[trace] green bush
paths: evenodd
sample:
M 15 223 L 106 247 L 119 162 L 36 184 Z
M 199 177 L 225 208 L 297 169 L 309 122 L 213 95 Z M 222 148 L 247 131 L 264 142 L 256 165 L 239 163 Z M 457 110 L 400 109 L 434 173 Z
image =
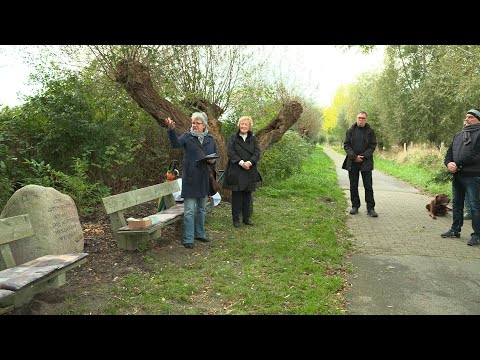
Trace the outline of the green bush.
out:
M 14 191 L 13 185 L 9 179 L 5 177 L 0 176 L 0 212 L 6 204 L 9 198 L 10 198 Z
M 314 148 L 314 145 L 308 143 L 297 133 L 289 130 L 280 140 L 264 153 L 263 157 L 259 163 L 259 170 L 265 183 L 268 183 L 288 178 L 301 168 L 303 161 L 311 152 Z
M 32 177 L 27 177 L 22 181 L 21 186 L 32 184 L 41 186 L 54 188 L 62 193 L 69 195 L 76 203 L 78 210 L 81 215 L 87 215 L 93 213 L 101 202 L 102 197 L 110 195 L 110 189 L 99 183 L 89 183 L 86 171 L 88 164 L 85 159 L 75 159 L 73 167 L 74 175 L 68 175 L 60 171 L 53 169 L 50 164 L 46 164 L 42 161 L 37 163 L 34 159 L 24 161 L 30 166 Z

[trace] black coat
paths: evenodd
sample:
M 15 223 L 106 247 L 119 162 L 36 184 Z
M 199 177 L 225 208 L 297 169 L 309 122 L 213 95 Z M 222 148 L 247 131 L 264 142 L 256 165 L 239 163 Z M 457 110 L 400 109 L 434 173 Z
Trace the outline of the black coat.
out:
M 238 131 L 230 137 L 228 144 L 228 164 L 224 176 L 223 188 L 235 191 L 255 191 L 257 182 L 262 180 L 261 176 L 257 168 L 257 164 L 260 158 L 260 150 L 257 139 L 253 133 L 249 131 L 245 142 Z M 248 171 L 239 165 L 240 160 L 249 161 L 253 164 Z
M 217 146 L 213 137 L 208 133 L 205 137 L 202 145 L 196 137 L 187 132 L 178 137 L 174 129 L 169 129 L 168 134 L 172 147 L 176 148 L 183 147 L 184 149 L 182 169 L 182 186 L 181 197 L 186 198 L 196 198 L 208 196 L 209 191 L 209 182 L 210 182 L 208 165 L 213 169 L 215 165 L 209 165 L 204 161 L 196 161 L 210 154 L 217 152 Z
M 357 127 L 356 122 L 353 126 L 348 129 L 346 133 L 346 137 L 344 143 L 344 148 L 347 154 L 345 159 L 342 165 L 342 168 L 350 171 L 353 163 L 357 156 L 358 155 L 364 155 L 364 160 L 361 164 L 361 171 L 372 171 L 374 168 L 373 154 L 377 146 L 377 142 L 375 132 L 368 123 L 365 125 L 366 131 L 365 146 L 366 150 L 361 154 L 355 154 L 352 147 L 352 142 L 353 134 Z

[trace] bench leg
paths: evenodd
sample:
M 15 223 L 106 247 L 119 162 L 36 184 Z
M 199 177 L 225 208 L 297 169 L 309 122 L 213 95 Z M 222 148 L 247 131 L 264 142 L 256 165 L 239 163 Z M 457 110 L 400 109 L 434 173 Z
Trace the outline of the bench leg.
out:
M 127 232 L 117 233 L 116 237 L 116 241 L 118 248 L 128 250 L 137 250 L 140 244 L 148 242 L 149 240 L 156 239 L 161 237 L 161 228 L 149 234 L 148 233 L 142 234 L 128 234 Z
M 117 245 L 120 249 L 129 250 L 136 250 L 140 244 L 148 240 L 148 238 L 142 237 L 141 236 L 135 237 L 123 237 L 123 236 L 118 239 L 117 240 Z
M 51 288 L 57 288 L 65 284 L 66 282 L 66 273 L 63 273 L 59 275 L 58 276 L 47 281 L 49 290 Z
M 118 235 L 117 234 L 116 239 L 117 247 L 121 249 L 122 249 L 131 250 L 129 249 L 128 248 L 128 242 L 126 238 L 122 236 Z

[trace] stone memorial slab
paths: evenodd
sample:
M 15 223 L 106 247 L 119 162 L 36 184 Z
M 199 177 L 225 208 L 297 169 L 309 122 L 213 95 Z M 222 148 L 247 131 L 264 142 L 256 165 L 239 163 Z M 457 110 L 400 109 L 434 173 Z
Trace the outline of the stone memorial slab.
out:
M 62 193 L 51 187 L 44 187 L 36 185 L 27 185 L 14 193 L 7 203 L 0 216 L 2 218 L 25 214 L 29 215 L 35 235 L 28 238 L 9 243 L 15 260 L 18 265 L 45 255 L 55 255 L 84 252 L 84 240 L 83 233 L 75 203 L 71 197 Z

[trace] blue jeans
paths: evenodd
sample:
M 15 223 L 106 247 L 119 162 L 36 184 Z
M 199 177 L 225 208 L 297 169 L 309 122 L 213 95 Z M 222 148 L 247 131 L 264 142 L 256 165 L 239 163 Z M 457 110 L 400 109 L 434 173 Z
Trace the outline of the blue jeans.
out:
M 480 177 L 474 177 L 464 176 L 461 174 L 454 174 L 452 183 L 453 205 L 453 223 L 451 229 L 455 231 L 460 232 L 463 225 L 463 210 L 466 196 L 468 197 L 468 201 L 471 208 L 472 224 L 473 232 L 471 236 L 476 238 L 480 238 L 480 200 L 479 196 L 480 182 Z
M 207 197 L 202 197 L 200 198 L 184 198 L 184 218 L 183 223 L 184 227 L 183 234 L 183 244 L 194 244 L 194 238 L 206 238 L 205 230 L 206 204 Z

